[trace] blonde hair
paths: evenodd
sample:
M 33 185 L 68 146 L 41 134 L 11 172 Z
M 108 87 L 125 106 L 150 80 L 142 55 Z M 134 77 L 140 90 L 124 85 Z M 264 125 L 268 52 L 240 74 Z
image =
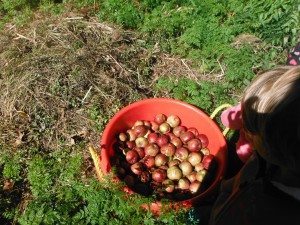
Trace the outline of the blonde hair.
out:
M 275 164 L 300 171 L 300 66 L 284 66 L 257 76 L 246 90 L 242 100 L 242 113 L 244 129 L 259 140 L 257 143 L 253 143 L 258 152 L 268 161 Z

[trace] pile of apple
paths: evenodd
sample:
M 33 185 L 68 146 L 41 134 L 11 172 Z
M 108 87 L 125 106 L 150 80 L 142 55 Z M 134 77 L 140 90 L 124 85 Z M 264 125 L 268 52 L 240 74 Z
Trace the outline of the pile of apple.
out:
M 199 133 L 197 129 L 193 128 L 188 128 L 182 125 L 179 117 L 175 115 L 171 115 L 167 116 L 163 114 L 158 114 L 154 116 L 153 121 L 137 120 L 131 128 L 124 132 L 118 134 L 118 149 L 119 153 L 123 154 L 124 161 L 122 165 L 126 165 L 127 169 L 121 166 L 117 167 L 118 173 L 127 178 L 134 176 L 140 182 L 146 184 L 155 191 L 162 191 L 165 193 L 173 193 L 177 191 L 182 191 L 192 194 L 199 192 L 201 185 L 211 166 L 214 161 L 214 157 L 207 148 L 209 141 L 206 135 Z

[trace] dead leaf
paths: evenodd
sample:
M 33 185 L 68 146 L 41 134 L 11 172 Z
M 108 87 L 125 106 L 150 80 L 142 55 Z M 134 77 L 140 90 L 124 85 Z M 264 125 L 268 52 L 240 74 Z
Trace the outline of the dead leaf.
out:
M 3 186 L 3 191 L 11 191 L 14 185 L 14 182 L 11 180 L 5 180 Z
M 14 147 L 16 147 L 16 148 L 20 146 L 24 143 L 22 140 L 24 136 L 24 133 L 19 133 L 19 134 L 14 143 Z
M 18 115 L 23 118 L 26 119 L 28 119 L 28 121 L 32 121 L 31 120 L 30 116 L 25 112 L 23 111 L 18 110 L 20 111 L 17 111 Z

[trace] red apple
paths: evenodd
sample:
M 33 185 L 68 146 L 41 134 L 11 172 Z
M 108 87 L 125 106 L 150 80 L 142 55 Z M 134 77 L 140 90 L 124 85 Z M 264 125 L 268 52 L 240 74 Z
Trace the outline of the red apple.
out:
M 184 144 L 185 143 L 186 143 L 191 140 L 195 137 L 193 133 L 189 131 L 183 133 L 181 133 L 180 138 Z
M 166 135 L 163 134 L 161 135 L 157 138 L 157 142 L 156 142 L 160 147 L 168 143 L 169 141 L 169 137 Z
M 182 146 L 183 144 L 180 138 L 176 137 L 175 136 L 172 140 L 171 138 L 171 143 L 177 148 L 183 147 Z
M 155 156 L 159 153 L 159 149 L 158 145 L 157 145 L 153 143 L 151 144 L 146 145 L 145 150 L 145 155 L 154 156 Z
M 161 113 L 156 115 L 155 114 L 154 121 L 154 122 L 158 124 L 159 125 L 165 122 L 167 118 L 166 115 L 165 115 Z
M 156 122 L 152 121 L 150 122 L 151 124 L 151 128 L 154 132 L 158 132 L 159 130 L 159 126 Z
M 192 127 L 190 129 L 189 127 L 187 131 L 189 131 L 193 133 L 196 138 L 199 134 L 198 130 L 196 128 Z
M 158 138 L 158 134 L 156 133 L 150 133 L 147 137 L 147 138 L 150 144 L 151 143 L 156 143 Z
M 139 147 L 135 147 L 134 149 L 138 154 L 140 158 L 144 158 L 145 154 L 145 152 L 144 148 Z
M 202 163 L 204 168 L 208 170 L 211 166 L 214 160 L 214 156 L 211 154 L 209 155 L 205 155 L 203 158 Z
M 187 128 L 183 126 L 177 126 L 179 127 L 175 127 L 173 128 L 173 132 L 175 136 L 180 137 L 181 133 L 183 133 L 187 131 Z
M 205 149 L 208 145 L 209 143 L 208 137 L 204 134 L 200 134 L 197 136 L 200 141 L 201 141 L 203 149 L 204 147 Z
M 176 149 L 174 156 L 174 158 L 179 159 L 181 161 L 183 161 L 187 159 L 189 154 L 189 153 L 188 149 L 187 149 L 183 147 L 179 147 L 181 148 Z
M 200 140 L 195 138 L 193 139 L 192 139 L 187 142 L 188 148 L 191 152 L 196 152 L 200 151 L 201 147 L 202 149 L 202 144 Z
M 142 160 L 142 164 L 143 162 L 148 169 L 149 169 L 153 167 L 154 167 L 155 163 L 155 158 L 152 156 L 146 155 Z
M 171 115 L 167 117 L 167 123 L 173 128 L 179 126 L 179 125 L 181 121 L 179 117 L 175 115 Z
M 152 179 L 157 182 L 161 183 L 162 182 L 166 179 L 167 175 L 166 171 L 161 169 L 156 169 L 152 174 Z
M 159 155 L 158 153 L 155 157 L 155 165 L 158 167 L 162 166 L 166 164 L 168 160 L 167 156 L 161 153 Z
M 169 124 L 167 123 L 163 123 L 159 125 L 159 130 L 162 134 L 166 134 L 166 133 L 170 132 L 171 128 Z
M 138 151 L 132 150 L 131 150 L 127 152 L 126 155 L 126 159 L 128 163 L 133 164 L 137 162 L 139 158 L 139 156 L 137 152 Z
M 166 155 L 166 156 L 170 157 L 174 155 L 176 149 L 174 145 L 170 143 L 163 145 L 160 150 L 162 154 Z
M 139 120 L 135 121 L 135 122 L 133 126 L 133 128 L 140 125 L 144 125 L 144 122 L 142 120 Z
M 144 148 L 147 144 L 148 146 L 148 142 L 147 138 L 143 137 L 138 137 L 135 141 L 136 146 L 139 147 L 143 147 Z

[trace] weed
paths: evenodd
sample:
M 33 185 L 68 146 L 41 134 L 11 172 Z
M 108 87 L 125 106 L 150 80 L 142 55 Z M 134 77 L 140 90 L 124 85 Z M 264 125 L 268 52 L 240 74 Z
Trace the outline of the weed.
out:
M 150 13 L 145 16 L 144 22 L 142 25 L 141 30 L 147 33 L 152 36 L 157 38 L 160 40 L 166 40 L 174 38 L 181 36 L 185 29 L 190 25 L 189 21 L 195 9 L 190 7 L 178 7 L 173 1 L 166 3 L 157 7 Z
M 104 115 L 104 111 L 98 106 L 94 106 L 90 108 L 88 113 L 92 121 L 94 121 L 96 129 L 99 131 L 101 131 L 103 130 L 105 125 L 108 121 L 108 118 L 103 116 Z
M 146 213 L 140 209 L 140 205 L 146 201 L 137 195 L 125 197 L 123 191 L 121 191 L 122 184 L 111 185 L 111 181 L 108 180 L 102 184 L 91 178 L 87 183 L 83 183 L 80 179 L 82 162 L 82 158 L 78 152 L 70 149 L 64 149 L 48 156 L 36 155 L 31 161 L 28 166 L 28 179 L 30 186 L 30 190 L 34 197 L 29 203 L 25 211 L 19 215 L 18 222 L 23 225 L 28 224 L 123 224 L 127 223 L 130 217 L 131 224 L 169 224 L 176 221 L 178 225 L 183 223 L 179 220 L 184 218 L 184 214 L 180 213 L 176 217 L 170 213 L 168 217 L 157 218 L 150 213 Z M 106 186 L 108 181 L 110 183 L 109 188 Z
M 124 0 L 107 0 L 102 3 L 102 8 L 99 12 L 98 15 L 101 20 L 109 20 L 113 22 L 115 22 L 121 25 L 125 28 L 137 28 L 142 19 L 142 16 L 136 6 L 132 1 Z
M 182 100 L 194 105 L 208 112 L 212 110 L 214 106 L 224 103 L 228 102 L 233 103 L 228 93 L 226 94 L 227 89 L 225 85 L 216 85 L 212 82 L 204 81 L 199 84 L 195 83 L 192 79 L 185 79 L 175 80 L 169 77 L 165 77 L 160 79 L 157 83 L 156 87 L 159 90 L 165 89 L 167 86 L 167 90 L 171 93 L 174 98 Z
M 245 5 L 238 1 L 233 1 L 234 4 L 232 4 L 231 9 L 235 15 L 234 14 L 234 18 L 229 23 L 235 23 L 235 27 L 239 28 L 240 32 L 253 32 L 260 37 L 272 44 L 277 45 L 286 46 L 297 41 L 299 33 L 299 14 L 298 1 L 294 0 L 287 2 L 283 0 L 277 0 L 273 1 L 269 0 L 263 1 L 259 1 L 251 0 Z
M 55 0 L 57 1 L 53 0 L 54 1 L 48 0 L 42 0 L 42 5 L 41 3 L 39 7 L 41 11 L 51 13 L 52 15 L 55 14 L 53 15 L 58 15 L 64 12 L 65 8 L 63 4 L 55 4 L 55 2 L 57 2 L 61 1 L 61 2 L 64 0 Z
M 12 159 L 7 159 L 7 161 L 4 166 L 3 171 L 3 177 L 6 179 L 12 179 L 16 181 L 18 181 L 20 178 L 21 167 L 19 163 L 19 161 L 14 158 Z

